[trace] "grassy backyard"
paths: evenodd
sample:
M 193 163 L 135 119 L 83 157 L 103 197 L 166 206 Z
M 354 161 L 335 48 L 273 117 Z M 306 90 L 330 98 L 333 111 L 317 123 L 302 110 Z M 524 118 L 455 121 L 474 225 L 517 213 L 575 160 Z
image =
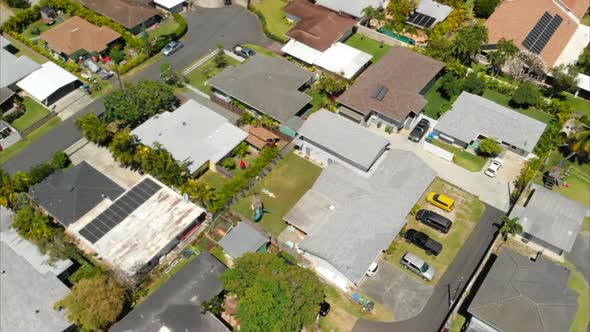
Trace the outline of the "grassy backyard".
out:
M 250 194 L 236 203 L 232 209 L 244 216 L 251 218 L 253 214 L 251 207 L 252 199 L 253 194 L 259 194 L 264 204 L 266 212 L 259 224 L 266 230 L 276 236 L 280 234 L 284 229 L 286 225 L 282 218 L 297 202 L 303 195 L 313 184 L 319 176 L 322 169 L 292 152 L 284 158 L 264 179 L 256 184 Z M 267 189 L 277 197 L 273 198 L 261 193 L 262 189 Z
M 205 183 L 215 190 L 219 190 L 225 184 L 230 181 L 229 179 L 218 173 L 209 170 L 199 178 L 199 180 Z
M 173 19 L 171 18 L 161 23 L 156 27 L 148 32 L 148 35 L 153 38 L 173 33 L 176 29 L 178 27 L 178 23 Z
M 561 194 L 566 197 L 579 202 L 587 206 L 590 206 L 590 164 L 580 164 L 574 161 L 573 157 L 565 162 L 565 169 L 569 174 L 563 181 L 568 183 L 570 187 L 559 186 L 561 187 L 553 187 L 553 190 Z M 549 157 L 544 171 L 550 171 L 553 166 L 558 164 L 564 157 L 562 154 L 555 150 L 554 150 Z M 539 172 L 534 180 L 535 183 L 542 185 L 543 179 L 543 172 Z
M 437 256 L 429 256 L 421 249 L 407 242 L 399 236 L 395 239 L 390 248 L 392 254 L 388 254 L 384 257 L 391 263 L 401 267 L 400 262 L 401 257 L 408 251 L 420 257 L 429 264 L 434 267 L 436 271 L 436 275 L 434 280 L 428 283 L 433 285 L 437 283 L 453 260 L 475 227 L 479 222 L 485 210 L 485 205 L 475 196 L 438 178 L 431 184 L 424 196 L 416 203 L 422 208 L 430 209 L 442 215 L 447 217 L 453 221 L 453 226 L 448 234 L 441 233 L 427 226 L 416 220 L 414 216 L 408 216 L 407 221 L 406 230 L 412 228 L 423 232 L 443 245 L 443 251 Z M 431 191 L 446 194 L 454 199 L 456 203 L 455 208 L 450 214 L 428 204 L 425 199 L 426 193 Z M 420 278 L 413 273 L 408 271 L 408 273 L 416 278 Z
M 45 24 L 42 19 L 39 20 L 31 24 L 22 32 L 22 36 L 28 39 L 36 38 L 37 37 L 42 33 L 60 24 L 61 23 L 56 20 L 54 24 L 50 25 Z M 37 28 L 39 32 L 38 34 L 33 33 Z M 67 19 L 67 17 L 63 19 Z
M 25 106 L 26 110 L 24 114 L 13 122 L 12 125 L 14 127 L 19 131 L 21 131 L 28 128 L 48 114 L 49 114 L 49 110 L 29 97 L 25 96 L 23 102 Z
M 277 36 L 283 38 L 287 39 L 284 35 L 294 24 L 290 23 L 286 18 L 285 12 L 283 12 L 282 8 L 287 5 L 288 1 L 278 0 L 262 0 L 257 4 L 252 6 L 263 15 L 266 22 L 266 27 L 268 31 Z
M 442 96 L 438 90 L 441 84 L 441 79 L 438 79 L 435 83 L 427 92 L 424 97 L 429 102 L 424 109 L 425 115 L 431 118 L 436 119 L 440 118 L 438 114 L 442 106 L 443 105 L 449 102 L 449 100 Z
M 215 57 L 214 57 L 207 61 L 197 68 L 190 72 L 187 76 L 190 85 L 207 94 L 211 92 L 211 88 L 207 83 L 206 85 L 207 80 L 211 78 L 216 75 L 224 69 L 216 67 L 215 61 Z M 232 66 L 236 66 L 240 64 L 240 62 L 229 56 L 223 55 L 226 60 L 228 65 Z
M 580 294 L 578 301 L 578 309 L 569 332 L 587 332 L 590 324 L 590 289 L 582 274 L 572 266 L 567 266 L 573 271 L 568 282 L 568 287 Z
M 472 172 L 477 172 L 481 171 L 487 162 L 487 158 L 480 156 L 472 154 L 455 146 L 446 143 L 439 140 L 433 140 L 429 143 L 444 149 L 454 154 L 453 162 L 458 165 Z
M 391 46 L 379 42 L 357 33 L 346 40 L 345 44 L 363 51 L 373 55 L 372 63 L 375 63 L 381 59 L 391 48 Z
M 509 103 L 511 98 L 510 96 L 506 95 L 490 89 L 486 89 L 482 96 L 503 106 L 513 109 L 518 112 L 545 123 L 549 123 L 553 119 L 552 115 L 539 110 L 534 108 L 523 109 L 519 108 L 515 109 L 511 107 Z
M 590 101 L 588 101 L 584 99 L 575 97 L 575 96 L 569 93 L 562 93 L 565 97 L 566 102 L 575 110 L 573 111 L 580 113 L 580 114 L 590 116 Z
M 5 162 L 19 153 L 27 147 L 32 143 L 50 131 L 62 121 L 59 117 L 54 117 L 46 123 L 18 142 L 12 145 L 6 149 L 0 152 L 0 164 Z

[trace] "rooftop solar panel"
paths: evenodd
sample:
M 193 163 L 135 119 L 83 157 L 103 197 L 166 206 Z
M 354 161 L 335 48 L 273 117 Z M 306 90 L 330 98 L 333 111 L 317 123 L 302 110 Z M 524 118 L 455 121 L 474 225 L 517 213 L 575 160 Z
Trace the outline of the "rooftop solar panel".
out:
M 436 19 L 432 17 L 415 11 L 410 17 L 407 21 L 408 23 L 424 28 L 431 28 L 434 23 Z
M 156 192 L 162 188 L 159 184 L 148 178 L 146 178 L 119 198 L 110 206 L 79 231 L 79 234 L 93 244 L 99 240 L 107 233 L 121 222 L 140 206 L 153 196 Z
M 563 21 L 563 18 L 557 14 L 553 16 L 547 12 L 545 12 L 529 33 L 525 39 L 523 40 L 522 45 L 530 51 L 536 54 L 540 54 L 551 38 L 560 25 Z

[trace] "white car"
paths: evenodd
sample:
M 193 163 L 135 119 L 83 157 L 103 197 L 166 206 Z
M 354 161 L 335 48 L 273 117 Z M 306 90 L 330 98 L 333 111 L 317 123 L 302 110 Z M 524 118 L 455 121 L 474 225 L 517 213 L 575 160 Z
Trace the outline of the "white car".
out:
M 496 177 L 497 173 L 499 170 L 503 165 L 503 160 L 499 158 L 494 158 L 488 167 L 484 172 L 484 174 L 490 177 Z
M 373 277 L 377 274 L 379 267 L 377 263 L 373 262 L 370 266 L 366 273 L 367 276 L 369 277 Z

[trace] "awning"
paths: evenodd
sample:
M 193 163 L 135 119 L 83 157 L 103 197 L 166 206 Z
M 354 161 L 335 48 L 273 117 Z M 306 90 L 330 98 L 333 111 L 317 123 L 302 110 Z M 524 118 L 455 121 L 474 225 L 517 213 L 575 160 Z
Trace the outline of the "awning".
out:
M 185 2 L 184 0 L 155 0 L 154 3 L 160 6 L 165 8 L 170 9 Z
M 309 64 L 314 64 L 317 58 L 319 58 L 322 54 L 322 52 L 308 46 L 293 39 L 292 39 L 280 50 L 300 60 Z
M 79 79 L 78 78 L 56 64 L 50 61 L 43 64 L 40 69 L 35 71 L 25 78 L 17 83 L 17 86 L 39 101 L 43 102 L 54 93 L 61 88 Z

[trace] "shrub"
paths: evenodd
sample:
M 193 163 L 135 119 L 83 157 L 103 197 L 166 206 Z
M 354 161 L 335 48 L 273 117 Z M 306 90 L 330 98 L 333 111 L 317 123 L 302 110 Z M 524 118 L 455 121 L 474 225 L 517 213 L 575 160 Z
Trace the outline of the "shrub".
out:
M 464 90 L 473 94 L 480 95 L 483 93 L 486 87 L 486 82 L 484 78 L 479 76 L 475 74 L 471 74 L 469 75 L 468 75 L 463 84 L 463 88 Z
M 527 82 L 523 82 L 514 92 L 512 96 L 511 102 L 517 106 L 528 108 L 529 106 L 536 105 L 539 101 L 541 97 L 541 94 L 538 88 L 532 84 Z
M 23 9 L 28 8 L 32 5 L 26 0 L 7 0 L 7 3 L 9 7 Z
M 476 16 L 476 17 L 481 18 L 488 18 L 494 11 L 497 5 L 499 4 L 500 0 L 475 0 L 473 9 Z
M 393 127 L 390 125 L 386 125 L 385 129 L 384 129 L 386 133 L 390 134 L 393 133 Z
M 16 110 L 9 114 L 6 114 L 2 116 L 2 120 L 7 121 L 5 122 L 11 123 L 15 121 L 16 119 L 20 118 L 24 114 L 26 110 L 24 109 L 16 109 Z
M 439 89 L 442 94 L 448 99 L 452 99 L 460 94 L 463 88 L 463 82 L 460 77 L 450 72 L 442 77 L 441 81 L 441 85 Z
M 480 143 L 479 149 L 479 153 L 484 155 L 493 156 L 497 155 L 502 151 L 502 147 L 494 140 L 489 138 L 484 138 Z
M 416 215 L 417 213 L 421 208 L 419 204 L 415 204 L 410 212 L 410 215 Z
M 57 151 L 53 156 L 52 161 L 53 166 L 58 169 L 63 169 L 67 168 L 70 164 L 71 162 L 68 156 L 65 152 L 61 151 Z
M 225 168 L 229 170 L 235 169 L 236 165 L 236 163 L 234 159 L 232 158 L 227 158 L 223 160 L 222 165 Z

